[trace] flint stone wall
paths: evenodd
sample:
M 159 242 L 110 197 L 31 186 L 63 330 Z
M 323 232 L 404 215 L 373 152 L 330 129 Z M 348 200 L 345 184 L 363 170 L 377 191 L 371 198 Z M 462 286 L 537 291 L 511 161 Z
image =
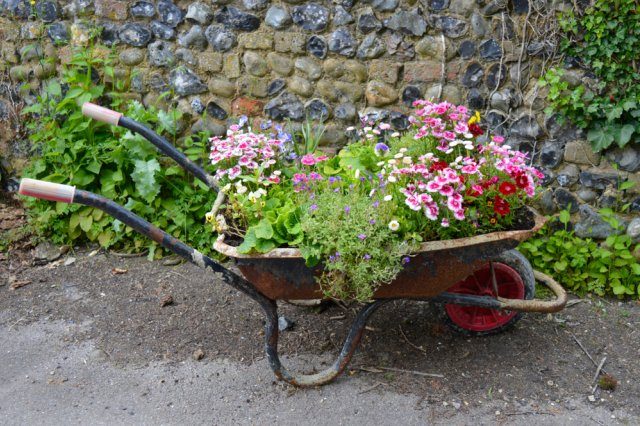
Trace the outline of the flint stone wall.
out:
M 91 30 L 99 28 L 97 52 L 106 56 L 111 48 L 117 51 L 116 78 L 130 79 L 129 96 L 146 104 L 158 103 L 160 93 L 171 91 L 167 100 L 185 112 L 185 130 L 207 129 L 221 135 L 232 118 L 242 115 L 263 119 L 302 121 L 307 117 L 326 123 L 323 145 L 336 147 L 347 141 L 344 129 L 359 122 L 359 113 L 386 120 L 399 131 L 407 127 L 411 102 L 421 98 L 443 99 L 481 111 L 488 126 L 506 136 L 510 145 L 529 152 L 547 176 L 539 207 L 548 214 L 571 205 L 572 212 L 580 214 L 583 235 L 601 237 L 607 233 L 594 209 L 629 203 L 632 214 L 640 211 L 640 185 L 621 194 L 616 187 L 625 180 L 639 181 L 640 155 L 635 143 L 602 156 L 593 153 L 580 131 L 544 113 L 546 92 L 537 83 L 546 60 L 555 54 L 555 42 L 545 37 L 545 29 L 527 30 L 537 14 L 568 6 L 560 1 L 535 1 L 535 8 L 526 0 L 340 0 L 315 2 L 254 0 L 231 1 L 109 0 L 36 1 L 0 0 L 0 151 L 4 167 L 17 173 L 29 156 L 29 146 L 17 115 L 20 105 L 32 103 L 42 83 L 57 76 L 62 65 L 70 61 L 72 46 L 86 44 Z M 565 77 L 572 85 L 584 81 L 586 75 L 568 58 Z

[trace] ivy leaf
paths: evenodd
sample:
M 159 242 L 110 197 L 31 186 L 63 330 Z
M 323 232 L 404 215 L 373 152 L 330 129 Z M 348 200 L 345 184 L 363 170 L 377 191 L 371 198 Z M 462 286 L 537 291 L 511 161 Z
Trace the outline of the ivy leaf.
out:
M 160 165 L 156 159 L 152 159 L 147 161 L 141 160 L 136 160 L 134 170 L 131 176 L 136 185 L 136 189 L 141 196 L 149 203 L 153 201 L 160 191 L 160 183 L 155 178 L 156 172 L 160 170 Z
M 618 127 L 615 132 L 614 135 L 617 145 L 621 148 L 625 146 L 629 141 L 631 137 L 635 130 L 634 126 L 630 124 L 625 124 L 625 125 Z
M 587 138 L 591 144 L 594 151 L 599 152 L 609 147 L 614 141 L 614 137 L 603 129 L 602 128 L 598 128 L 589 130 L 587 134 Z

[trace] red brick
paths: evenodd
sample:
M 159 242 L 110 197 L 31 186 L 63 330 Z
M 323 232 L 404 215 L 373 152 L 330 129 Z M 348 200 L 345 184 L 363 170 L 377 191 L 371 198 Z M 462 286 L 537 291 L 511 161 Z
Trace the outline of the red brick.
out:
M 262 101 L 257 100 L 249 98 L 236 98 L 232 103 L 232 115 L 237 116 L 244 115 L 251 116 L 255 116 L 262 115 L 264 104 Z

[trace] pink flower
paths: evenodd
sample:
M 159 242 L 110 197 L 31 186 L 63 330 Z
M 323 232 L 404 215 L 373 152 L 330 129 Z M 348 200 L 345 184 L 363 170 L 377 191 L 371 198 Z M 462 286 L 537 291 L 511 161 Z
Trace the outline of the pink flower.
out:
M 383 130 L 387 130 L 391 128 L 390 124 L 386 123 L 380 123 L 379 128 L 379 129 Z
M 411 195 L 405 199 L 405 204 L 411 209 L 415 211 L 417 211 L 421 209 L 421 203 L 419 199 L 415 196 Z
M 497 143 L 501 143 L 504 142 L 504 137 L 503 137 L 499 135 L 494 135 L 492 139 L 493 141 Z
M 466 174 L 474 174 L 478 172 L 478 165 L 474 164 L 470 164 L 463 166 L 461 169 L 462 172 Z
M 451 211 L 455 212 L 459 210 L 461 210 L 462 206 L 461 202 L 457 200 L 452 197 L 449 197 L 447 202 L 447 206 Z
M 293 183 L 296 184 L 303 183 L 308 181 L 306 174 L 301 173 L 297 173 L 293 175 Z
M 454 132 L 450 131 L 444 131 L 443 133 L 443 137 L 448 140 L 451 141 L 455 140 L 456 136 Z
M 439 191 L 442 187 L 442 184 L 436 181 L 437 180 L 433 180 L 427 183 L 427 191 L 431 192 L 435 192 Z
M 228 171 L 229 179 L 232 180 L 239 176 L 241 172 L 241 168 L 239 166 L 235 166 L 227 170 Z
M 439 212 L 439 211 L 438 207 L 436 203 L 430 203 L 424 206 L 424 212 L 426 217 L 431 220 L 437 220 Z
M 311 154 L 305 154 L 301 159 L 301 163 L 308 166 L 313 166 L 316 162 L 316 161 L 315 157 Z
M 450 225 L 449 220 L 447 218 L 443 218 L 441 222 L 441 226 L 444 227 L 449 227 Z
M 453 194 L 454 192 L 454 190 L 452 186 L 448 185 L 444 185 L 439 191 L 440 195 L 445 196 L 449 196 Z
M 454 212 L 454 218 L 458 220 L 463 220 L 465 219 L 464 210 L 462 209 L 459 210 Z

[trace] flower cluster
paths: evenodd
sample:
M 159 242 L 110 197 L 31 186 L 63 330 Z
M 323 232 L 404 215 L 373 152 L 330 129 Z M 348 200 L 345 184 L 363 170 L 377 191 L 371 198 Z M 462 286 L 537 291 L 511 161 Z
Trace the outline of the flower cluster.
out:
M 234 124 L 228 129 L 226 138 L 215 137 L 211 139 L 212 149 L 210 156 L 211 164 L 219 166 L 215 176 L 220 180 L 224 178 L 233 181 L 242 175 L 251 175 L 257 179 L 257 183 L 265 186 L 281 183 L 280 171 L 272 168 L 277 162 L 283 141 L 263 134 L 243 131 L 240 124 Z

